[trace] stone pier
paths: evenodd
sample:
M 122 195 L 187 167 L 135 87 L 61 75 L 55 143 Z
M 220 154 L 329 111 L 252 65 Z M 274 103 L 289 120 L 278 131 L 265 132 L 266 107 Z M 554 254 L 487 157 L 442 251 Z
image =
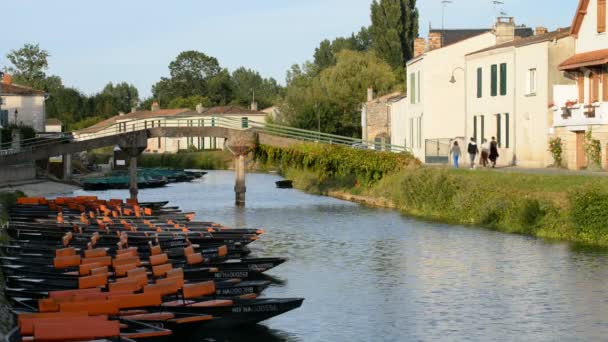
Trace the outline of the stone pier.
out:
M 137 163 L 137 159 L 147 147 L 147 142 L 148 138 L 147 133 L 144 131 L 140 133 L 128 135 L 119 139 L 119 148 L 129 156 L 129 174 L 130 182 L 129 187 L 130 197 L 133 201 L 138 199 L 138 184 Z
M 62 155 L 63 171 L 63 180 L 66 181 L 70 181 L 72 177 L 72 155 L 68 153 Z
M 245 206 L 246 188 L 246 159 L 248 154 L 255 146 L 255 137 L 251 134 L 247 132 L 240 132 L 239 134 L 235 134 L 225 141 L 225 147 L 233 154 L 234 158 L 235 180 L 235 185 L 234 189 L 235 193 L 235 204 L 240 207 Z

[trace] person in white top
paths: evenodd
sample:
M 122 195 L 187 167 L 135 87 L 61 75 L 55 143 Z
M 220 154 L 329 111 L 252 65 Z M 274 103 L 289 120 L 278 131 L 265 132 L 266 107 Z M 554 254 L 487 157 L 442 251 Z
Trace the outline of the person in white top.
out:
M 489 163 L 488 157 L 489 159 L 490 146 L 487 140 L 488 139 L 483 139 L 481 151 L 481 158 L 480 162 L 482 166 L 482 167 L 486 167 L 490 164 Z

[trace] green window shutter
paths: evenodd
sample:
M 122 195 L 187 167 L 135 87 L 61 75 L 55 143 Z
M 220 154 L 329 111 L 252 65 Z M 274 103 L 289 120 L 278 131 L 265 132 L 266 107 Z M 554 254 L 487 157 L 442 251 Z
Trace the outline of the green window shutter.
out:
M 506 148 L 510 148 L 510 144 L 509 119 L 509 114 L 507 113 L 505 113 L 505 146 Z
M 421 82 L 420 71 L 418 71 L 417 76 L 417 103 L 420 103 L 421 99 Z
M 491 96 L 497 96 L 497 90 L 498 88 L 497 83 L 498 79 L 498 75 L 497 64 L 496 66 L 495 64 L 491 66 Z
M 477 140 L 477 116 L 474 116 L 473 119 L 473 126 L 474 124 L 473 131 L 473 137 L 476 142 Z
M 500 66 L 500 95 L 503 96 L 507 94 L 507 64 L 503 62 Z
M 501 114 L 497 114 L 496 117 L 496 136 L 498 144 L 498 146 L 502 147 L 502 136 L 501 118 Z
M 415 85 L 416 87 L 415 73 L 411 73 L 410 76 L 410 100 L 411 104 L 415 104 L 416 102 L 416 92 Z
M 482 68 L 478 68 L 477 71 L 477 98 L 481 98 L 483 94 L 482 86 L 483 86 L 483 78 Z
M 480 117 L 481 121 L 481 142 L 482 140 L 482 143 L 485 138 L 485 118 L 482 114 Z

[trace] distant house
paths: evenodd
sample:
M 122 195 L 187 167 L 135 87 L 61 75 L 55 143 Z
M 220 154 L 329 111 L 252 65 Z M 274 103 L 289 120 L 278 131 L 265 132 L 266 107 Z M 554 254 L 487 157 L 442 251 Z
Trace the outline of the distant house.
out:
M 62 122 L 59 120 L 55 118 L 50 118 L 52 119 L 47 119 L 45 122 L 45 129 L 44 131 L 48 133 L 59 133 L 63 131 Z
M 45 121 L 46 117 L 45 108 L 45 102 L 47 94 L 43 91 L 15 84 L 12 83 L 12 77 L 5 73 L 0 86 L 0 126 L 4 127 L 13 124 L 29 126 L 39 132 L 43 132 L 45 128 Z
M 165 118 L 173 121 L 180 126 L 191 127 L 214 126 L 219 118 L 230 118 L 235 128 L 249 128 L 253 122 L 265 123 L 266 114 L 260 111 L 234 106 L 227 106 L 204 108 L 199 105 L 195 111 L 188 109 L 160 109 L 155 102 L 150 110 L 136 111 L 126 114 L 120 114 L 89 127 L 75 132 L 77 136 L 84 137 L 92 135 L 114 134 L 131 130 L 142 126 L 151 128 L 158 127 Z M 161 137 L 148 139 L 148 146 L 145 152 L 150 153 L 173 153 L 191 148 L 205 150 L 224 148 L 224 138 L 189 136 L 184 137 Z
M 588 164 L 585 150 L 585 135 L 591 130 L 594 139 L 600 140 L 602 149 L 602 166 L 608 169 L 608 57 L 607 6 L 605 0 L 580 0 L 572 24 L 570 32 L 572 37 L 576 39 L 576 47 L 574 56 L 562 62 L 558 68 L 568 77 L 576 81 L 576 84 L 568 86 L 555 86 L 554 97 L 553 136 L 561 138 L 563 145 L 563 159 L 568 168 L 575 169 L 585 168 Z
M 396 142 L 392 138 L 393 134 L 392 125 L 393 120 L 398 117 L 405 116 L 404 106 L 399 106 L 398 103 L 404 103 L 406 96 L 407 95 L 397 92 L 375 98 L 373 89 L 369 87 L 367 97 L 367 102 L 363 104 L 362 109 L 361 117 L 362 135 L 362 139 L 379 147 L 385 144 L 392 145 L 390 144 L 403 146 L 405 142 L 400 139 Z M 399 129 L 394 132 L 399 136 Z
M 548 109 L 553 100 L 553 85 L 568 85 L 574 82 L 566 77 L 555 67 L 574 54 L 574 40 L 569 34 L 569 28 L 549 32 L 545 27 L 538 27 L 534 36 L 510 41 L 470 53 L 466 57 L 467 89 L 466 93 L 467 123 L 466 130 L 467 138 L 473 137 L 480 145 L 485 140 L 490 141 L 494 136 L 499 146 L 499 165 L 513 165 L 542 168 L 552 164 L 547 135 L 550 131 L 552 115 Z
M 416 39 L 414 43 L 414 56 L 407 64 L 407 87 L 408 95 L 407 124 L 401 126 L 405 130 L 407 145 L 420 160 L 429 163 L 444 163 L 448 162 L 449 145 L 454 139 L 462 140 L 471 133 L 466 131 L 465 55 L 489 47 L 533 35 L 533 29 L 516 26 L 512 18 L 499 18 L 492 29 L 462 29 L 430 30 L 428 42 L 423 38 Z
M 279 107 L 275 106 L 273 106 L 261 110 L 261 112 L 265 113 L 267 116 L 273 120 L 276 120 L 279 115 L 280 117 L 280 111 Z

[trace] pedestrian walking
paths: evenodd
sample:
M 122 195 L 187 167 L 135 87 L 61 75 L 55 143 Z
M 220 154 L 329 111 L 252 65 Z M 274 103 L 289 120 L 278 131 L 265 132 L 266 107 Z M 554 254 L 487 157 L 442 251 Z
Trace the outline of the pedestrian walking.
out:
M 470 168 L 474 170 L 476 157 L 479 153 L 479 149 L 474 138 L 471 138 L 470 142 L 469 142 L 467 150 L 470 158 Z
M 490 151 L 489 158 L 491 162 L 492 168 L 495 168 L 497 161 L 497 160 L 499 157 L 498 148 L 498 144 L 494 136 L 492 139 L 490 143 Z
M 458 169 L 459 167 L 459 159 L 462 153 L 461 154 L 461 150 L 457 141 L 455 141 L 450 151 L 450 153 L 452 156 L 453 160 L 454 168 Z
M 488 139 L 483 139 L 482 143 L 481 156 L 480 160 L 481 166 L 485 168 L 489 165 L 489 159 L 488 161 L 490 150 L 490 145 L 487 140 Z

